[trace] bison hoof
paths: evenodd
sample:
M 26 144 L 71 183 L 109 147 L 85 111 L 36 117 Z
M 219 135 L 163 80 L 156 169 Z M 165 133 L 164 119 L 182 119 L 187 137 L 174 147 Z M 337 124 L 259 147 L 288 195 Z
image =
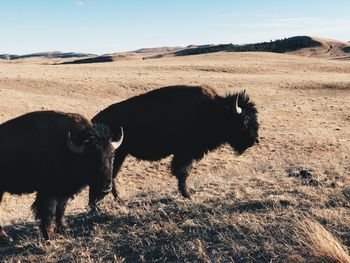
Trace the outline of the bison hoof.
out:
M 88 213 L 89 216 L 95 216 L 100 214 L 100 211 L 98 207 L 96 206 L 90 206 L 90 211 Z
M 4 232 L 1 232 L 0 235 L 0 242 L 4 243 L 8 243 L 8 244 L 13 242 L 13 239 L 8 235 Z
M 64 234 L 68 232 L 69 230 L 69 228 L 67 224 L 63 224 L 61 225 L 57 225 L 56 228 L 56 233 L 60 234 Z
M 185 192 L 186 193 L 182 193 L 182 196 L 187 199 L 191 200 L 191 195 L 190 197 L 189 193 Z
M 53 240 L 55 238 L 55 234 L 53 230 L 51 228 L 49 229 L 43 233 L 43 236 L 45 240 L 50 241 L 48 240 Z

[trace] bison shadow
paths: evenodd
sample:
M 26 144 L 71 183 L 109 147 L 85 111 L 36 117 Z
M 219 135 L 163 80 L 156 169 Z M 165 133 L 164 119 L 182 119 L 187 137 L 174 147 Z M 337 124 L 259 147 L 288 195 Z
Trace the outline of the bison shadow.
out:
M 294 205 L 286 200 L 232 200 L 232 196 L 227 196 L 227 199 L 215 198 L 208 199 L 200 203 L 169 196 L 151 196 L 131 200 L 125 204 L 124 209 L 129 211 L 126 213 L 118 211 L 96 215 L 84 213 L 66 216 L 71 230 L 66 234 L 57 236 L 58 240 L 62 239 L 63 243 L 68 239 L 87 244 L 93 243 L 97 247 L 104 246 L 103 259 L 112 261 L 115 253 L 127 262 L 139 262 L 141 257 L 148 261 L 183 261 L 184 257 L 189 261 L 198 261 L 198 255 L 196 251 L 190 248 L 187 244 L 204 244 L 209 247 L 218 248 L 208 252 L 208 257 L 213 261 L 219 257 L 226 259 L 231 259 L 238 262 L 246 262 L 246 255 L 241 255 L 233 251 L 230 242 L 226 243 L 222 241 L 222 235 L 228 235 L 236 245 L 250 247 L 252 242 L 249 238 L 251 231 L 250 227 L 233 224 L 227 224 L 219 219 L 221 214 L 268 213 L 276 209 L 288 209 Z M 14 244 L 0 244 L 0 261 L 7 260 L 19 255 L 23 258 L 45 256 L 48 252 L 46 242 L 41 237 L 36 224 L 32 222 L 9 225 L 5 229 L 15 240 Z M 283 247 L 279 247 L 272 251 L 266 251 L 264 247 L 256 246 L 254 250 L 246 252 L 258 260 L 262 261 L 273 258 L 273 253 L 286 252 Z M 96 243 L 92 242 L 96 233 L 100 234 L 101 240 Z M 276 231 L 274 223 L 267 227 L 267 232 Z M 263 240 L 267 238 L 261 232 L 259 237 Z M 98 260 L 101 255 L 97 252 L 94 259 Z M 70 249 L 63 248 L 67 253 Z M 281 236 L 285 235 L 281 229 Z
M 46 253 L 45 244 L 49 244 L 50 242 L 43 239 L 42 234 L 41 236 L 37 222 L 21 222 L 3 227 L 6 233 L 12 237 L 14 241 L 11 243 L 7 243 L 3 241 L 0 241 L 0 263 L 6 258 L 10 258 L 19 255 L 23 256 L 30 255 L 43 255 Z M 69 227 L 67 233 L 55 235 L 57 239 L 64 238 L 90 237 L 90 232 L 96 224 L 102 224 L 116 218 L 108 214 L 102 214 L 94 215 L 84 212 L 73 215 L 69 215 L 66 217 Z

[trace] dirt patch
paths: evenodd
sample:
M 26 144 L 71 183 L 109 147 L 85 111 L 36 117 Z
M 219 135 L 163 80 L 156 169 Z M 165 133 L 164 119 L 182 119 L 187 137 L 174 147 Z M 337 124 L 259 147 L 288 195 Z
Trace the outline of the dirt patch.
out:
M 316 172 L 311 169 L 308 169 L 301 166 L 295 166 L 287 168 L 287 172 L 288 176 L 291 177 L 299 178 L 301 181 L 303 185 L 314 186 L 324 186 L 322 182 L 321 182 L 317 179 L 317 175 L 314 173 Z

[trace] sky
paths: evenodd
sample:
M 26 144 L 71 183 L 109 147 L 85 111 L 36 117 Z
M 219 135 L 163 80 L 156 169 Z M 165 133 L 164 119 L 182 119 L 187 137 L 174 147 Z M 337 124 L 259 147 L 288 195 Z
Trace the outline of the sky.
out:
M 275 0 L 31 0 L 0 0 L 0 54 L 24 54 L 48 51 L 77 52 L 100 54 L 128 51 L 146 47 L 175 46 L 185 46 L 193 44 L 210 44 L 231 43 L 238 44 L 267 41 L 299 35 L 307 35 L 324 37 L 344 41 L 350 41 L 350 0 L 295 0 L 291 1 Z

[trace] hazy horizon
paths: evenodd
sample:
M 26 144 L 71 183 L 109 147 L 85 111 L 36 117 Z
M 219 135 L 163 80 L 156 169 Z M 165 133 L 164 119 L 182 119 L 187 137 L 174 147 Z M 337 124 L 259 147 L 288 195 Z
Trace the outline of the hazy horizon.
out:
M 262 2 L 257 0 L 245 1 L 239 1 L 217 0 L 214 5 L 210 0 L 201 0 L 167 2 L 156 0 L 145 1 L 135 0 L 128 1 L 96 0 L 73 0 L 51 1 L 40 0 L 27 2 L 16 0 L 0 2 L 0 8 L 2 12 L 0 19 L 0 54 L 24 54 L 56 51 L 101 54 L 130 51 L 142 48 L 212 44 L 224 44 L 228 43 L 241 44 L 267 41 L 300 35 L 318 36 L 343 41 L 350 41 L 350 19 L 346 11 L 350 9 L 350 2 L 345 0 L 334 0 L 330 6 L 329 1 L 319 0 L 284 2 L 272 0 Z

